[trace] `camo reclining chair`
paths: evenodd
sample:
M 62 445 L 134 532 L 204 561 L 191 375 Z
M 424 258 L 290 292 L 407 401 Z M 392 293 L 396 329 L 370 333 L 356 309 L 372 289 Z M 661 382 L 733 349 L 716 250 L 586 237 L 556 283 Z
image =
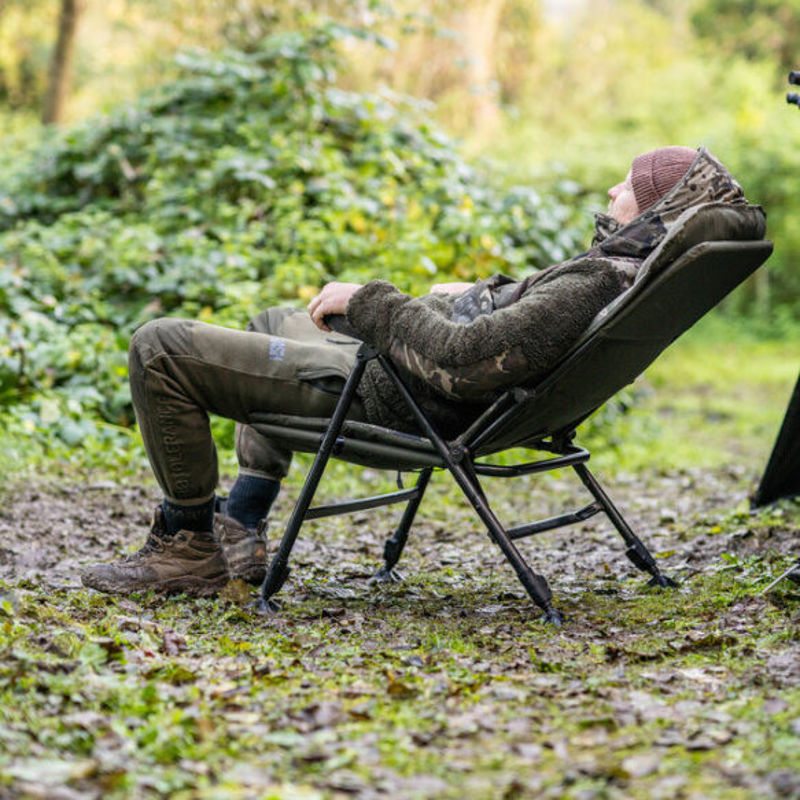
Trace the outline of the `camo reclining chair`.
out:
M 662 574 L 649 551 L 625 521 L 586 464 L 590 452 L 574 443 L 576 427 L 625 385 L 629 384 L 668 346 L 762 264 L 772 251 L 772 244 L 747 232 L 725 208 L 698 207 L 686 211 L 682 220 L 644 262 L 633 286 L 605 308 L 552 372 L 534 387 L 508 389 L 474 423 L 456 438 L 445 441 L 426 418 L 389 359 L 363 343 L 332 418 L 316 419 L 266 413 L 251 423 L 258 430 L 296 450 L 317 453 L 261 589 L 261 605 L 264 609 L 289 575 L 288 560 L 303 521 L 401 502 L 406 504 L 400 523 L 384 547 L 384 564 L 375 577 L 391 579 L 434 467 L 448 470 L 512 566 L 533 601 L 544 611 L 545 619 L 559 625 L 562 619 L 551 603 L 551 592 L 545 578 L 530 568 L 515 545 L 516 540 L 585 520 L 602 510 L 623 538 L 630 562 L 651 576 L 649 584 L 663 587 L 675 585 Z M 511 477 L 571 466 L 593 499 L 580 509 L 506 529 L 493 512 L 478 477 Z M 310 504 L 330 456 L 356 464 L 399 471 L 418 471 L 416 486 L 382 495 L 311 508 Z M 416 419 L 422 434 L 418 436 L 344 419 L 367 363 L 376 358 L 397 386 Z M 476 460 L 518 446 L 552 454 L 544 459 L 507 467 Z M 333 318 L 330 326 L 343 333 L 344 318 Z M 714 214 L 712 226 L 705 214 Z

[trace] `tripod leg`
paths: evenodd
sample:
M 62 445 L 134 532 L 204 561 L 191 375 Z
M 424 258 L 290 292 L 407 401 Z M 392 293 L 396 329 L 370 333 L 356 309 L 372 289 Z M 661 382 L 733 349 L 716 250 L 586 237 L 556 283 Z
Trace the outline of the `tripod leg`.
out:
M 627 546 L 626 554 L 629 560 L 641 571 L 649 573 L 652 577 L 648 583 L 652 586 L 658 586 L 664 588 L 677 586 L 676 582 L 661 573 L 650 552 L 639 538 L 631 529 L 619 511 L 614 505 L 597 480 L 584 464 L 574 464 L 573 468 L 584 485 L 600 504 L 608 517 L 619 533 Z

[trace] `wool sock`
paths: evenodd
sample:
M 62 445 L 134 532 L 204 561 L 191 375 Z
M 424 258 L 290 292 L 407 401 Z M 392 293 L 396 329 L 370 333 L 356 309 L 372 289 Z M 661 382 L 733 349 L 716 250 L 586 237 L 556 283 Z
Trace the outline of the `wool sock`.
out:
M 268 513 L 280 489 L 280 482 L 265 478 L 248 475 L 239 475 L 230 491 L 225 508 L 225 513 L 249 529 L 256 529 L 258 524 Z
M 209 532 L 213 530 L 214 509 L 215 501 L 213 497 L 207 502 L 190 506 L 174 504 L 166 500 L 161 501 L 167 533 L 173 535 L 181 530 L 204 532 Z

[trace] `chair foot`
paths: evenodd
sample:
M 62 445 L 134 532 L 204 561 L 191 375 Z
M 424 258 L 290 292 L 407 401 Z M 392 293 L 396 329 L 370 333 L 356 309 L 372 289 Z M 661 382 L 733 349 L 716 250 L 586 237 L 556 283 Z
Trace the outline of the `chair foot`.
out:
M 659 573 L 658 575 L 652 577 L 646 584 L 651 587 L 670 588 L 678 588 L 678 583 L 672 579 Z
M 290 574 L 290 570 L 284 561 L 283 563 L 276 557 L 271 564 L 262 584 L 260 592 L 262 600 L 267 601 L 280 590 Z
M 644 545 L 639 540 L 626 549 L 625 554 L 631 563 L 638 569 L 643 572 L 647 572 L 654 575 L 655 563 L 653 557 Z
M 395 583 L 402 582 L 404 579 L 402 574 L 395 569 L 382 566 L 369 580 L 370 584 L 383 583 Z
M 259 597 L 251 606 L 252 610 L 259 616 L 266 617 L 271 617 L 276 615 L 281 609 L 281 605 L 276 599 L 266 599 L 263 597 Z
M 640 570 L 648 573 L 652 576 L 647 585 L 652 587 L 669 588 L 676 588 L 678 584 L 673 580 L 663 575 L 659 570 L 653 557 L 644 545 L 639 540 L 626 550 L 626 554 L 629 560 Z
M 551 607 L 546 609 L 544 614 L 540 618 L 541 621 L 546 624 L 550 624 L 556 627 L 561 627 L 564 621 L 562 615 L 554 608 Z

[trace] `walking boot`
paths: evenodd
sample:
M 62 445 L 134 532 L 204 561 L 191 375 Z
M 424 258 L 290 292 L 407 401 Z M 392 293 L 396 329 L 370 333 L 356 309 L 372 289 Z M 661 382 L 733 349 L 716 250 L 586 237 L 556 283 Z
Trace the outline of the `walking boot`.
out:
M 239 579 L 254 585 L 263 582 L 266 572 L 267 542 L 266 538 L 267 520 L 262 520 L 256 530 L 249 529 L 231 517 L 217 513 L 214 518 L 214 533 L 221 546 L 228 570 L 229 579 Z
M 211 531 L 201 532 L 182 530 L 173 535 L 167 534 L 162 511 L 160 505 L 155 512 L 152 526 L 144 546 L 138 551 L 114 563 L 92 565 L 81 570 L 81 579 L 84 586 L 105 592 L 122 593 L 152 589 L 172 593 L 183 592 L 198 596 L 213 594 L 227 584 L 228 572 L 221 546 Z

